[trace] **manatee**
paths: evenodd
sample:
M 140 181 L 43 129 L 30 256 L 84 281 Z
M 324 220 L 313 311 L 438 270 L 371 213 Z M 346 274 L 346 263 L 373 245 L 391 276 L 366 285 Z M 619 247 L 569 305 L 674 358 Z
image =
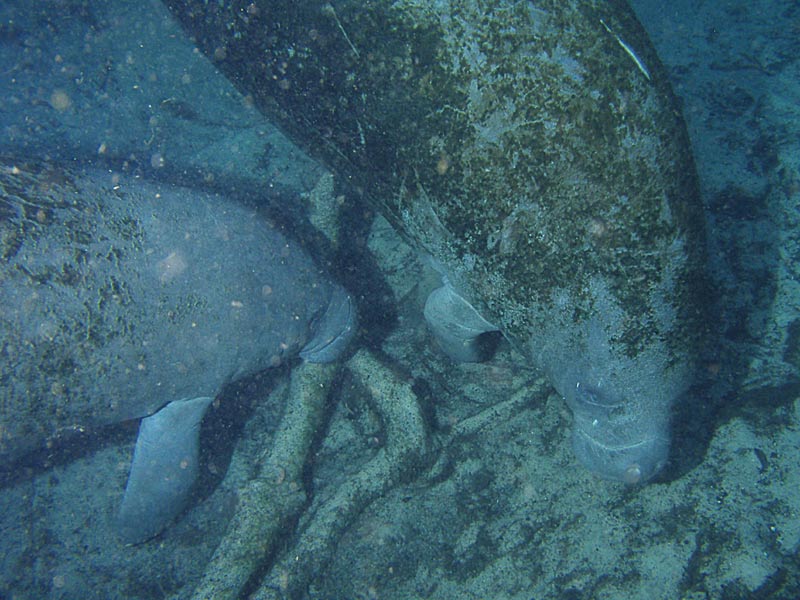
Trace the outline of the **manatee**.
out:
M 334 361 L 353 335 L 357 319 L 352 297 L 309 258 L 303 248 L 256 212 L 221 196 L 101 171 L 82 171 L 3 158 L 0 162 L 0 319 L 2 398 L 0 405 L 0 458 L 6 463 L 77 430 L 142 418 L 130 473 L 118 520 L 121 538 L 136 543 L 157 534 L 184 508 L 197 472 L 199 424 L 209 405 L 224 384 L 245 375 L 281 364 L 299 355 L 308 362 Z
M 573 411 L 573 449 L 582 463 L 601 478 L 634 483 L 651 479 L 669 459 L 671 407 L 690 390 L 704 337 L 704 228 L 695 170 L 683 120 L 653 46 L 624 0 L 534 0 L 521 2 L 480 0 L 388 1 L 234 0 L 226 3 L 165 0 L 168 7 L 206 55 L 263 113 L 379 210 L 445 275 L 425 311 L 446 352 L 461 361 L 481 358 L 476 342 L 486 331 L 499 330 L 533 368 L 542 369 Z

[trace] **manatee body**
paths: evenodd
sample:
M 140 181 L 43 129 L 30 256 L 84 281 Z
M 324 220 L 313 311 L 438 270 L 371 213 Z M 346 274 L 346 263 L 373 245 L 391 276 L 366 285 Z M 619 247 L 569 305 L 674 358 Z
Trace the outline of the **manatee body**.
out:
M 353 185 L 436 263 L 445 285 L 429 302 L 425 313 L 449 354 L 466 361 L 481 355 L 471 344 L 480 332 L 497 328 L 537 367 L 545 370 L 574 413 L 573 447 L 581 461 L 600 477 L 631 482 L 646 481 L 662 467 L 668 457 L 670 407 L 690 385 L 702 329 L 698 282 L 702 280 L 703 229 L 694 168 L 684 126 L 654 49 L 624 1 L 534 0 L 528 2 L 379 0 L 366 5 L 356 1 L 245 0 L 199 5 L 185 0 L 166 0 L 166 4 L 218 68 L 298 143 Z
M 279 364 L 297 354 L 316 362 L 332 361 L 353 334 L 354 314 L 351 298 L 306 255 L 301 247 L 251 210 L 219 196 L 100 172 L 79 173 L 42 165 L 30 166 L 3 159 L 0 163 L 0 338 L 2 342 L 2 401 L 0 405 L 0 457 L 6 463 L 76 429 L 143 417 L 120 519 L 123 539 L 136 542 L 156 534 L 183 507 L 197 469 L 197 429 L 208 405 L 226 381 Z

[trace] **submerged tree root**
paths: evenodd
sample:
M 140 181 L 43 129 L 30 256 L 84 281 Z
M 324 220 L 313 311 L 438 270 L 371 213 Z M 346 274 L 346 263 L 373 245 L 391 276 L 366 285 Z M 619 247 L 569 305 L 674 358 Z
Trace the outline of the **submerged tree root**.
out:
M 270 600 L 298 597 L 311 581 L 331 559 L 336 549 L 336 541 L 368 504 L 404 479 L 414 470 L 424 465 L 429 453 L 429 438 L 423 417 L 416 397 L 409 384 L 399 380 L 397 376 L 367 351 L 361 349 L 348 363 L 349 370 L 370 393 L 371 400 L 384 425 L 387 443 L 362 470 L 338 487 L 333 498 L 320 507 L 291 551 L 279 560 L 253 597 L 259 600 Z
M 238 598 L 252 575 L 263 566 L 266 557 L 274 552 L 276 544 L 305 505 L 306 495 L 302 488 L 302 471 L 308 454 L 325 415 L 325 403 L 337 366 L 305 363 L 292 372 L 286 408 L 269 455 L 261 464 L 258 475 L 240 490 L 237 508 L 226 533 L 207 566 L 202 581 L 193 593 L 193 600 L 225 600 Z
M 193 600 L 238 598 L 257 572 L 270 566 L 266 563 L 306 503 L 306 495 L 301 486 L 301 474 L 313 441 L 324 417 L 324 402 L 335 367 L 305 364 L 293 372 L 288 403 L 272 450 L 257 476 L 241 491 L 239 505 L 227 532 L 208 565 L 202 581 L 194 593 Z M 337 488 L 333 497 L 319 508 L 292 548 L 273 565 L 253 597 L 264 600 L 297 597 L 332 558 L 337 540 L 368 504 L 425 464 L 429 456 L 430 440 L 420 406 L 411 387 L 366 350 L 361 350 L 346 364 L 352 374 L 369 392 L 374 408 L 382 420 L 386 437 L 385 445 L 363 469 Z

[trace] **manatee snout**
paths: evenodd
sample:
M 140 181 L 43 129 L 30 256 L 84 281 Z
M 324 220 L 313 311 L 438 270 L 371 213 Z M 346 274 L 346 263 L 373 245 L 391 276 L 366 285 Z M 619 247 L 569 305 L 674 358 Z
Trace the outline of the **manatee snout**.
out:
M 633 484 L 646 482 L 659 472 L 666 463 L 669 453 L 670 442 L 667 412 L 653 410 L 647 399 L 625 397 L 608 390 L 578 382 L 565 396 L 574 416 L 572 445 L 577 458 L 594 474 L 604 479 Z
M 669 438 L 656 435 L 636 440 L 623 441 L 620 445 L 608 442 L 602 432 L 602 427 L 596 430 L 577 427 L 574 431 L 572 443 L 575 454 L 585 467 L 598 476 L 604 479 L 619 481 L 629 484 L 636 484 L 646 482 L 659 472 L 666 463 L 669 452 Z

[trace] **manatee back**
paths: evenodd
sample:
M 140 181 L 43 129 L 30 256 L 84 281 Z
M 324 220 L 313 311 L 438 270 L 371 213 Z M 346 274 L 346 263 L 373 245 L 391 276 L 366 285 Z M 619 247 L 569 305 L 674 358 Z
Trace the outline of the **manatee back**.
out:
M 624 1 L 544 0 L 530 3 L 375 1 L 365 10 L 362 3 L 345 0 L 332 5 L 290 0 L 251 3 L 247 19 L 237 18 L 237 4 L 210 3 L 201 7 L 184 0 L 166 0 L 166 4 L 219 69 L 302 146 L 359 188 L 410 240 L 435 258 L 460 294 L 533 358 L 529 340 L 549 326 L 553 312 L 568 312 L 564 320 L 587 322 L 599 313 L 600 295 L 610 296 L 627 316 L 616 335 L 621 351 L 633 356 L 657 337 L 668 338 L 675 356 L 694 346 L 698 307 L 692 289 L 702 269 L 704 241 L 702 211 L 688 138 L 665 73 L 653 47 L 629 6 Z M 677 319 L 659 318 L 670 310 Z
M 3 341 L 0 373 L 3 383 L 0 410 L 0 455 L 11 458 L 77 428 L 117 422 L 150 414 L 170 401 L 187 397 L 212 396 L 230 379 L 281 363 L 298 352 L 312 336 L 312 323 L 324 314 L 334 286 L 301 248 L 256 213 L 216 195 L 99 172 L 80 174 L 54 167 L 23 165 L 4 160 L 0 168 L 0 279 L 0 337 Z

